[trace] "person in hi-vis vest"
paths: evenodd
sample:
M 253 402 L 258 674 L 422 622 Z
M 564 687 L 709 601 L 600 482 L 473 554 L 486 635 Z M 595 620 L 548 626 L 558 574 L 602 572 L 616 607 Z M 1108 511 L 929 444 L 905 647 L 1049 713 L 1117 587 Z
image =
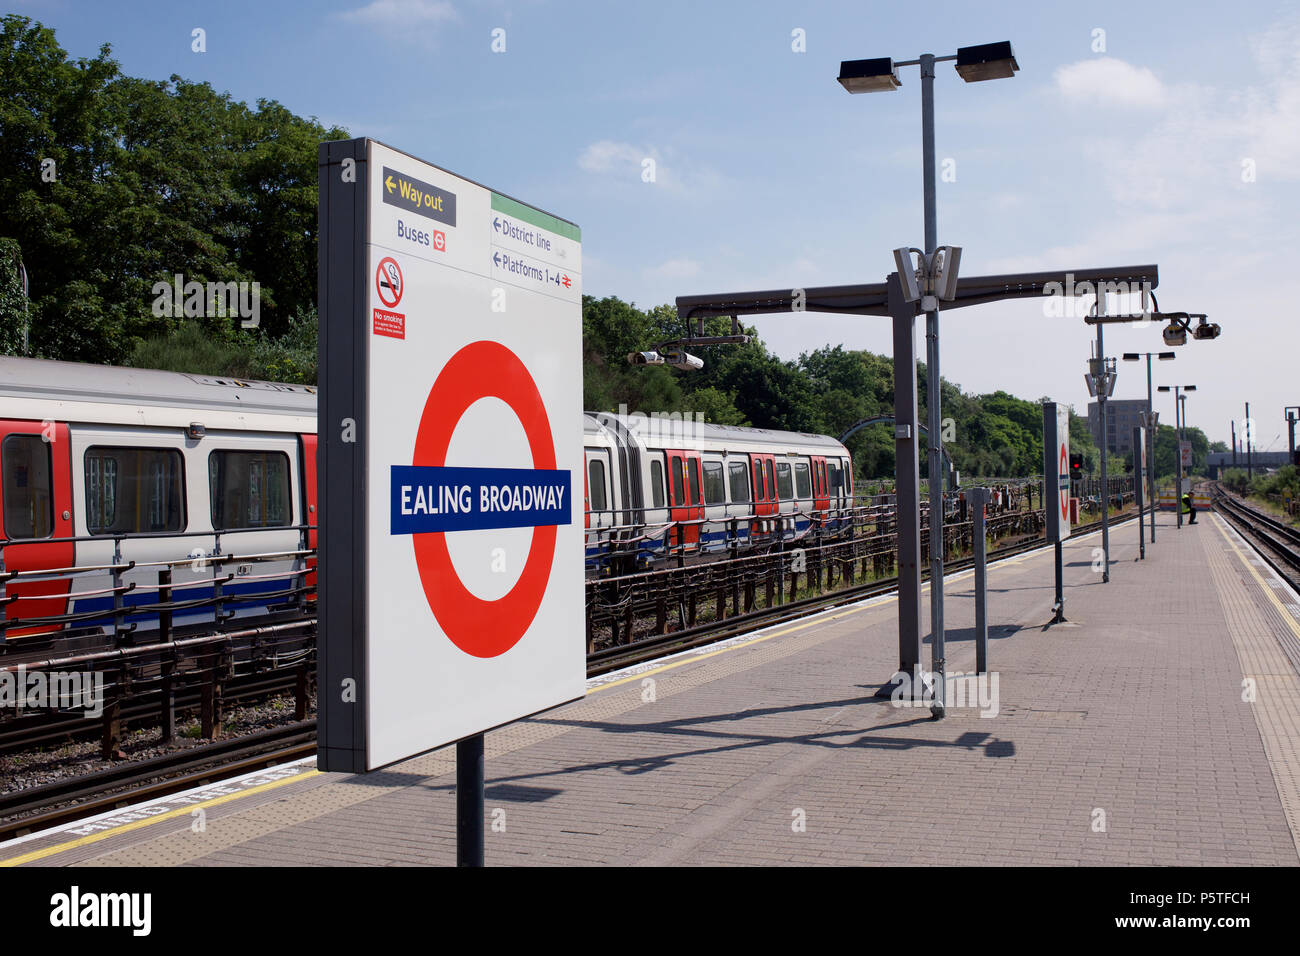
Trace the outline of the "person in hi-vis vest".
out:
M 1182 513 L 1190 515 L 1189 524 L 1196 524 L 1196 510 L 1194 504 L 1194 500 L 1191 492 L 1186 492 L 1182 498 Z

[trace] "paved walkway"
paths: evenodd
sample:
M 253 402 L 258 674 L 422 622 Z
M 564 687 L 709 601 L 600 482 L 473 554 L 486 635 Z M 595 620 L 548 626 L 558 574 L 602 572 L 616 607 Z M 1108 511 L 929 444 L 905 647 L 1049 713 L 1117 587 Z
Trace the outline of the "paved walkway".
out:
M 1165 514 L 1146 562 L 1136 562 L 1136 525 L 1124 524 L 1112 533 L 1113 575 L 1106 585 L 1092 567 L 1099 536 L 1071 541 L 1065 549 L 1068 624 L 1045 628 L 1052 599 L 1051 551 L 1023 556 L 990 569 L 990 662 L 997 675 L 997 716 L 955 707 L 944 721 L 870 697 L 896 661 L 896 603 L 883 599 L 607 680 L 575 704 L 488 735 L 488 864 L 1215 864 L 1294 865 L 1300 862 L 1300 603 L 1217 517 L 1209 514 L 1179 532 Z M 454 863 L 454 764 L 450 748 L 369 776 L 320 775 L 308 765 L 279 770 L 0 848 L 0 863 L 120 865 L 414 865 Z M 948 581 L 949 671 L 974 670 L 972 576 L 967 572 Z

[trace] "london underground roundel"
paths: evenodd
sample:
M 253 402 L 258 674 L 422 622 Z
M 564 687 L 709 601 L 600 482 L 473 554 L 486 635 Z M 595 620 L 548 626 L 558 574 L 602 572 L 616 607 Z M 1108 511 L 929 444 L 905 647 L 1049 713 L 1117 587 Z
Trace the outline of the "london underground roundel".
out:
M 546 592 L 555 553 L 556 525 L 534 525 L 532 540 L 522 573 L 509 593 L 494 601 L 482 600 L 467 589 L 458 575 L 448 548 L 445 531 L 415 533 L 412 538 L 420 579 L 429 607 L 449 640 L 466 653 L 481 658 L 497 657 L 515 645 L 530 626 Z M 542 399 L 529 372 L 515 354 L 499 343 L 479 340 L 462 348 L 448 361 L 430 389 L 417 434 L 412 463 L 417 468 L 445 469 L 447 452 L 457 423 L 472 404 L 485 396 L 499 398 L 513 410 L 524 429 L 535 470 L 554 474 L 556 461 L 553 437 Z M 494 469 L 460 469 L 465 472 L 477 472 L 478 483 L 452 487 L 471 487 L 470 502 L 483 501 L 482 488 L 489 487 Z M 485 367 L 497 370 L 490 377 L 483 374 Z

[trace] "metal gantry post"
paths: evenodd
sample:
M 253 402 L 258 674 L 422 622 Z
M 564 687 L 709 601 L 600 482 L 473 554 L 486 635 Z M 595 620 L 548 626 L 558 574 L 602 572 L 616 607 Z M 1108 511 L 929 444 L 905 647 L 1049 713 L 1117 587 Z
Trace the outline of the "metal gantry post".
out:
M 939 311 L 933 310 L 926 313 L 929 520 L 932 650 L 932 670 L 937 689 L 943 687 L 946 654 L 944 616 L 944 523 L 941 448 L 941 410 L 939 324 Z M 935 59 L 933 54 L 921 54 L 920 61 L 922 111 L 924 223 L 924 249 L 928 260 L 937 249 L 937 213 L 936 204 L 934 97 Z M 942 696 L 936 695 L 935 716 L 941 716 L 943 711 Z
M 920 499 L 919 495 L 918 412 L 916 383 L 915 308 L 904 300 L 898 273 L 891 273 L 887 283 L 888 304 L 892 320 L 895 406 L 897 567 L 899 606 L 899 672 L 905 674 L 914 695 L 921 691 Z M 880 689 L 881 696 L 892 696 L 892 681 Z

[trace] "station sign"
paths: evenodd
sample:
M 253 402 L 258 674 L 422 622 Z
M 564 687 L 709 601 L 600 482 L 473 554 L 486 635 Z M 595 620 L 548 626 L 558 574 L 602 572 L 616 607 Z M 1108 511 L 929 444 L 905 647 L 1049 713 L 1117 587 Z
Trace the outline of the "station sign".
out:
M 1069 407 L 1058 403 L 1043 403 L 1044 467 L 1044 502 L 1047 527 L 1047 541 L 1065 541 L 1070 535 L 1069 412 Z
M 320 325 L 319 492 L 318 765 L 322 770 L 366 772 L 579 698 L 585 692 L 581 301 L 581 231 L 571 223 L 371 139 L 322 144 L 319 169 L 319 303 Z
M 1180 459 L 1182 467 L 1184 471 L 1188 470 L 1192 467 L 1193 463 L 1192 443 L 1189 441 L 1180 441 L 1179 445 Z

